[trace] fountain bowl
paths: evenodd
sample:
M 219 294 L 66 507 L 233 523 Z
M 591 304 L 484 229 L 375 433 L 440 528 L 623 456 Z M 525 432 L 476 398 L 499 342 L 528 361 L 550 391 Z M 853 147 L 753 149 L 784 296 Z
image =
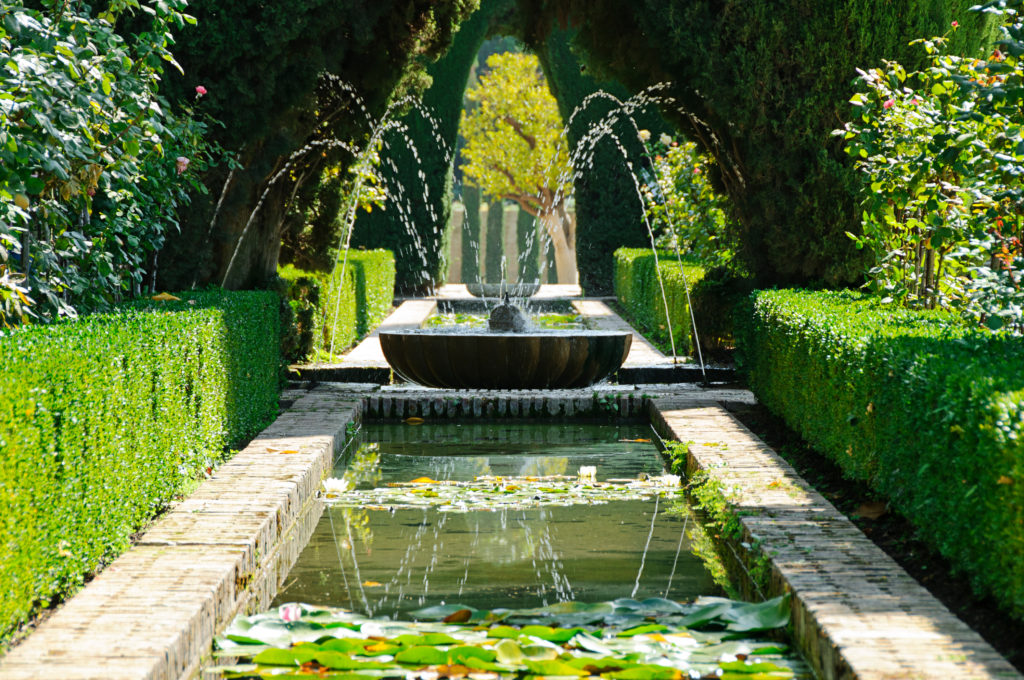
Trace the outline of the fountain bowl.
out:
M 501 298 L 507 293 L 510 298 L 527 298 L 533 296 L 539 289 L 541 284 L 537 282 L 527 283 L 488 283 L 470 282 L 465 284 L 468 292 L 474 297 L 491 298 Z
M 456 389 L 550 389 L 586 387 L 604 379 L 620 367 L 628 354 L 632 338 L 630 332 L 607 331 L 541 331 L 520 333 L 506 332 L 454 332 L 442 329 L 415 329 L 403 331 L 381 331 L 379 337 L 384 356 L 397 375 L 407 381 L 430 387 Z

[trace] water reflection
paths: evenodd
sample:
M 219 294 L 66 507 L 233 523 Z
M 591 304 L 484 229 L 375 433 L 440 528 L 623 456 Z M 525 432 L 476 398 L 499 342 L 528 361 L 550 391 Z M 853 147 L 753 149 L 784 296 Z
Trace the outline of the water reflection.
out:
M 683 534 L 686 518 L 668 514 L 653 501 L 616 501 L 598 505 L 448 513 L 433 509 L 401 510 L 329 507 L 275 602 L 302 601 L 349 608 L 372 615 L 390 615 L 441 602 L 458 602 L 478 608 L 533 606 L 567 600 L 600 601 L 624 597 L 665 596 L 681 600 L 716 591 L 701 563 L 689 553 Z M 435 479 L 472 479 L 480 474 L 519 475 L 573 474 L 582 465 L 597 465 L 599 478 L 633 477 L 664 472 L 661 457 L 652 444 L 640 441 L 648 431 L 638 427 L 513 425 L 518 437 L 505 422 L 489 441 L 469 441 L 456 425 L 431 429 L 387 426 L 368 429 L 365 438 L 377 440 L 376 446 L 365 446 L 336 473 L 363 487 L 424 477 Z

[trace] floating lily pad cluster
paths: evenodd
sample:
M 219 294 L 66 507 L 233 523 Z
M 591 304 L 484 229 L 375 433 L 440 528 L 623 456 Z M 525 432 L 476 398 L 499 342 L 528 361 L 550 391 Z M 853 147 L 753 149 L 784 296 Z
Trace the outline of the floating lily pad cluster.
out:
M 456 604 L 429 607 L 411 613 L 413 622 L 370 618 L 344 610 L 293 604 L 265 614 L 238 618 L 218 641 L 216 656 L 242 662 L 206 669 L 228 678 L 293 677 L 350 679 L 371 678 L 470 678 L 477 680 L 560 678 L 606 678 L 610 680 L 659 680 L 666 679 L 781 680 L 809 674 L 804 664 L 788 654 L 786 644 L 750 638 L 756 634 L 786 626 L 790 617 L 786 597 L 755 604 L 705 597 L 689 605 L 655 597 L 642 601 L 627 599 L 598 603 L 566 602 L 540 608 L 479 610 Z
M 340 480 L 324 479 L 324 497 L 331 505 L 387 510 L 429 507 L 448 512 L 489 511 L 547 506 L 592 505 L 615 501 L 642 500 L 660 496 L 684 496 L 679 477 L 671 475 L 644 479 L 596 481 L 590 478 L 557 475 L 540 477 L 479 477 L 473 481 L 439 481 L 423 478 L 372 489 L 350 489 Z

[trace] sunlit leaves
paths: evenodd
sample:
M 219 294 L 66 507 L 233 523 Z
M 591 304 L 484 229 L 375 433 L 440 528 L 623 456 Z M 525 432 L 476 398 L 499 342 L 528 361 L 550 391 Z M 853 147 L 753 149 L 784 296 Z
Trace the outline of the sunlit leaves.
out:
M 536 209 L 551 209 L 553 200 L 565 201 L 571 191 L 571 169 L 565 140 L 561 137 L 562 123 L 555 99 L 549 91 L 535 55 L 511 52 L 491 55 L 487 61 L 488 73 L 482 76 L 478 86 L 467 91 L 466 97 L 478 105 L 464 113 L 460 131 L 466 140 L 464 173 L 490 197 L 501 198 L 515 197 Z
M 1024 139 L 1021 135 L 1024 95 L 1024 66 L 1015 55 L 1024 52 L 1019 16 L 1007 12 L 998 48 L 981 57 L 949 55 L 945 37 L 919 41 L 929 56 L 928 66 L 910 74 L 899 64 L 887 61 L 883 67 L 860 72 L 860 84 L 866 89 L 850 99 L 856 119 L 837 133 L 846 140 L 846 149 L 864 173 L 862 234 L 851 235 L 859 248 L 870 250 L 876 262 L 869 273 L 872 287 L 888 300 L 919 306 L 955 308 L 992 329 L 1024 330 L 1024 290 L 1020 287 L 1024 258 L 1024 184 L 1020 181 L 1024 166 Z M 998 11 L 997 3 L 988 3 L 986 11 Z
M 157 91 L 164 65 L 173 62 L 167 50 L 172 26 L 186 24 L 184 0 L 134 5 L 152 17 L 140 24 L 148 29 L 136 34 L 119 34 L 115 29 L 119 14 L 133 7 L 123 2 L 98 17 L 91 17 L 88 7 L 77 3 L 39 11 L 17 1 L 3 7 L 0 36 L 0 132 L 0 236 L 0 261 L 19 273 L 33 303 L 19 312 L 0 294 L 0 315 L 17 321 L 24 314 L 46 319 L 75 315 L 78 309 L 94 310 L 139 293 L 144 276 L 167 231 L 177 225 L 176 208 L 188 202 L 186 190 L 199 187 L 198 175 L 210 161 L 209 151 L 201 139 L 206 127 L 185 114 L 172 113 Z M 175 166 L 178 155 L 191 161 L 188 173 Z

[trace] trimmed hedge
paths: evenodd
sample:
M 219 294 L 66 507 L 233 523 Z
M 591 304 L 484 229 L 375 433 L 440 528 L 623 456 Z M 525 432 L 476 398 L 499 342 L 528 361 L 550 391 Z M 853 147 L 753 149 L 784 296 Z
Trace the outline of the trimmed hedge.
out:
M 278 391 L 278 297 L 270 292 L 210 292 L 184 294 L 181 302 L 141 303 L 110 314 L 81 318 L 78 322 L 21 328 L 0 338 L 0 564 L 0 639 L 6 640 L 35 612 L 80 587 L 85 577 L 128 547 L 131 536 L 208 467 L 224 456 L 225 447 L 242 442 L 265 426 L 276 415 Z
M 287 284 L 286 296 L 293 311 L 296 325 L 286 333 L 283 351 L 287 360 L 299 361 L 321 350 L 328 351 L 333 341 L 335 353 L 339 353 L 353 344 L 381 322 L 392 311 L 396 274 L 394 254 L 386 250 L 350 250 L 344 269 L 344 282 L 340 262 L 333 273 L 307 272 L 288 265 L 279 269 L 279 275 Z
M 669 344 L 668 324 L 665 318 L 665 306 L 658 280 L 654 254 L 651 249 L 631 248 L 620 248 L 614 252 L 614 293 L 630 320 L 644 336 L 664 346 Z M 681 269 L 674 253 L 658 254 L 677 354 L 692 354 L 695 350 L 692 335 L 692 328 L 686 292 L 686 285 L 692 292 L 694 285 L 703 278 L 705 271 L 701 266 L 684 261 Z
M 916 526 L 921 536 L 970 577 L 977 591 L 993 595 L 1015 615 L 1024 618 L 1024 360 L 1024 338 L 994 335 L 966 327 L 948 313 L 896 309 L 856 293 L 773 290 L 752 294 L 744 321 L 738 326 L 739 359 L 758 398 L 850 476 L 867 481 Z

